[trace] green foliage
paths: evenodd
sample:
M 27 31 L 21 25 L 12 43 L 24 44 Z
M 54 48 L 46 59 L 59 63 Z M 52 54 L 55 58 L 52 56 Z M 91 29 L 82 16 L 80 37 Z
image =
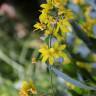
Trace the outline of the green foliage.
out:
M 96 25 L 96 17 L 92 18 L 90 15 L 92 11 L 93 10 L 94 10 L 94 14 L 96 14 L 96 10 L 94 5 L 92 1 L 89 2 L 88 0 L 85 2 L 82 0 L 53 0 L 54 1 L 54 3 L 50 2 L 53 1 L 51 0 L 47 0 L 47 3 L 41 5 L 42 10 L 39 11 L 42 13 L 39 18 L 40 19 L 34 26 L 36 30 L 31 29 L 33 30 L 30 31 L 29 25 L 27 24 L 26 20 L 22 21 L 22 20 L 18 22 L 18 20 L 16 21 L 10 18 L 6 15 L 0 14 L 0 96 L 18 96 L 20 91 L 24 90 L 27 94 L 30 90 L 32 96 L 96 96 L 96 33 L 93 32 L 93 26 Z M 26 88 L 25 87 L 27 86 L 23 86 L 26 90 L 25 90 L 21 87 L 22 85 L 22 81 L 25 80 L 28 84 L 32 79 L 33 83 L 34 84 L 30 87 Z M 18 24 L 22 26 L 24 26 L 20 28 L 24 30 L 19 30 L 19 32 L 16 29 Z M 44 46 L 40 52 L 40 48 L 43 44 L 48 46 Z M 32 91 L 34 94 L 34 90 L 37 91 L 37 94 L 32 95 Z M 25 31 L 24 36 L 21 33 Z M 43 61 L 43 64 L 40 62 Z M 34 85 L 33 89 L 31 88 Z M 54 46 L 54 42 L 56 43 Z M 32 24 L 34 21 L 33 19 Z M 63 58 L 58 58 L 61 57 Z M 51 58 L 50 60 L 48 59 Z M 46 60 L 41 60 L 44 59 Z M 50 64 L 51 61 L 51 66 Z

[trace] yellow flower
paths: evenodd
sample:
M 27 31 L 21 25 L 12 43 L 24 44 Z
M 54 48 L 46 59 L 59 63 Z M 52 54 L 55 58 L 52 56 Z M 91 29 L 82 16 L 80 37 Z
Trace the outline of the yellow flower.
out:
M 44 8 L 41 10 L 41 14 L 42 13 L 39 17 L 40 22 L 47 24 L 45 23 L 49 22 L 48 19 L 48 14 L 51 8 L 52 9 L 53 8 L 51 0 L 50 2 L 48 2 L 45 4 L 41 4 L 41 8 Z
M 96 25 L 96 19 L 93 19 L 91 18 L 89 19 L 81 25 L 81 28 L 90 36 L 94 37 L 93 30 L 93 26 Z
M 69 20 L 70 19 L 74 19 L 74 15 L 72 11 L 73 10 L 68 9 L 63 6 L 64 7 L 60 7 L 58 10 L 58 15 L 64 15 L 64 18 Z
M 40 7 L 46 10 L 44 12 L 48 13 L 49 10 L 53 8 L 51 1 L 50 3 L 45 4 L 41 4 Z
M 45 30 L 45 34 L 48 34 L 46 35 L 50 34 L 54 35 L 53 36 L 57 38 L 57 40 L 62 41 L 60 40 L 64 40 L 64 35 L 65 37 L 67 32 L 71 32 L 72 30 L 72 29 L 71 25 L 67 19 L 61 19 L 57 22 L 56 22 L 54 27 L 53 30 L 47 30 L 47 33 Z M 51 27 L 50 25 L 51 29 L 53 28 Z
M 62 5 L 61 0 L 53 0 L 54 6 L 56 7 L 60 7 L 61 3 Z
M 69 0 L 53 0 L 53 3 L 55 7 L 59 8 L 64 7 L 64 6 L 67 2 Z
M 53 46 L 53 47 L 55 51 L 54 55 L 55 55 L 56 58 L 63 57 L 64 56 L 64 52 L 63 51 L 66 47 L 66 45 L 61 45 L 57 42 L 55 42 Z
M 22 86 L 20 92 L 20 96 L 30 96 L 28 95 L 29 93 L 33 94 L 37 94 L 37 91 L 31 80 L 29 83 L 25 81 L 23 81 Z
M 45 35 L 47 36 L 53 33 L 52 32 L 51 30 L 50 30 L 45 30 Z
M 74 19 L 75 18 L 73 13 L 72 10 L 68 9 L 65 8 L 64 11 L 65 9 L 64 13 L 65 19 L 70 20 L 70 19 Z
M 41 54 L 42 52 L 42 62 L 46 62 L 48 60 L 50 64 L 53 64 L 54 60 L 54 51 L 56 51 L 52 48 L 48 48 L 48 46 L 46 45 L 42 47 L 39 51 Z
M 56 21 L 54 21 L 54 19 L 51 18 L 49 18 L 49 20 L 50 22 L 47 24 L 47 29 L 45 30 L 45 34 L 47 36 L 51 34 L 51 35 L 54 35 L 55 26 L 54 27 Z M 50 20 L 51 20 L 51 21 Z
M 46 24 L 48 21 L 48 15 L 46 13 L 42 13 L 39 17 L 40 22 Z
M 64 45 L 59 45 L 59 43 L 57 42 L 53 45 L 54 46 L 50 48 L 49 49 L 47 45 L 43 46 L 39 51 L 42 55 L 41 54 L 42 58 L 42 62 L 46 62 L 48 59 L 49 64 L 53 64 L 54 63 L 54 59 L 57 58 L 64 56 L 63 55 L 63 50 L 64 50 L 66 46 Z
M 46 25 L 42 23 L 37 22 L 34 26 L 36 29 L 36 30 L 41 29 L 39 30 L 44 30 L 46 27 Z
M 70 32 L 71 30 L 71 26 L 69 22 L 67 21 L 69 20 L 63 19 L 64 20 L 61 19 L 58 23 L 60 27 L 62 34 L 66 32 Z

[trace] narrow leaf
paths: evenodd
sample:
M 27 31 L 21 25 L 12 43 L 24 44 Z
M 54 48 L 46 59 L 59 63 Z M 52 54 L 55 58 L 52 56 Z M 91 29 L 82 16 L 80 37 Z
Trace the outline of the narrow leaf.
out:
M 63 73 L 57 69 L 52 67 L 51 70 L 59 77 L 60 77 L 66 81 L 71 83 L 80 88 L 88 90 L 96 90 L 96 87 L 94 87 L 88 86 L 82 83 L 81 82 L 74 79 L 73 79 L 67 75 L 68 74 Z

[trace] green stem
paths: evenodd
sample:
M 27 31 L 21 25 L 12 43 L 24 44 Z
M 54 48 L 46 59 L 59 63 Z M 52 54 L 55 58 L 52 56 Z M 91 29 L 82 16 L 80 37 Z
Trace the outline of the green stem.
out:
M 52 92 L 52 96 L 54 96 L 54 89 L 53 80 L 52 71 L 50 69 L 50 79 Z M 50 65 L 50 67 L 51 67 L 51 66 Z
M 54 96 L 54 89 L 53 82 L 53 78 L 51 68 L 51 66 L 49 66 L 50 79 L 52 92 L 52 96 Z M 51 40 L 52 36 L 50 34 L 49 41 L 48 47 L 51 48 Z
M 50 34 L 49 38 L 49 42 L 48 47 L 51 48 L 51 40 L 52 36 Z

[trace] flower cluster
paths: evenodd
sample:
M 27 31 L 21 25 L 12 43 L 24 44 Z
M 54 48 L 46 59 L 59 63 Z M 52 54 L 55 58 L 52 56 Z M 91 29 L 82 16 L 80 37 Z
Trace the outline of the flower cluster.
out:
M 53 64 L 54 62 L 54 60 L 55 58 L 64 57 L 65 55 L 63 51 L 65 49 L 66 45 L 59 45 L 57 41 L 55 44 L 54 42 L 54 45 L 50 48 L 49 49 L 47 45 L 46 45 L 42 47 L 39 51 L 41 54 L 42 52 L 42 62 L 46 62 L 48 59 L 49 64 Z
M 27 82 L 28 81 L 23 81 L 22 86 L 20 92 L 20 96 L 29 96 L 29 94 L 37 94 L 37 91 L 33 83 L 31 82 L 33 81 Z
M 46 37 L 50 36 L 52 37 L 48 39 L 51 39 L 49 40 L 50 42 L 52 38 L 56 38 L 57 41 L 51 46 L 49 48 L 49 45 L 45 45 L 38 51 L 41 53 L 42 61 L 44 62 L 48 61 L 51 65 L 52 64 L 54 63 L 54 59 L 56 59 L 62 57 L 64 58 L 65 55 L 64 50 L 66 45 L 64 44 L 59 43 L 62 41 L 63 41 L 66 36 L 67 33 L 72 31 L 71 24 L 70 25 L 69 20 L 74 19 L 74 16 L 71 10 L 67 8 L 66 3 L 67 5 L 68 0 L 47 0 L 47 3 L 45 4 L 41 4 L 42 11 L 41 9 L 40 12 L 42 13 L 39 17 L 39 22 L 38 22 L 33 26 L 37 29 L 34 30 L 40 30 L 44 32 L 44 36 Z
M 93 33 L 94 29 L 93 31 L 94 27 L 95 25 L 96 27 L 96 17 L 95 12 L 96 12 L 95 8 L 88 3 L 87 2 L 86 0 L 73 0 L 73 3 L 77 5 L 75 6 L 78 6 L 80 13 L 78 14 L 77 14 L 79 18 L 79 21 L 80 25 L 84 31 L 88 34 L 88 36 L 95 38 L 96 38 L 96 36 L 94 36 L 94 31 Z M 81 14 L 82 16 L 79 15 Z M 83 6 L 83 7 L 82 8 L 82 6 Z

